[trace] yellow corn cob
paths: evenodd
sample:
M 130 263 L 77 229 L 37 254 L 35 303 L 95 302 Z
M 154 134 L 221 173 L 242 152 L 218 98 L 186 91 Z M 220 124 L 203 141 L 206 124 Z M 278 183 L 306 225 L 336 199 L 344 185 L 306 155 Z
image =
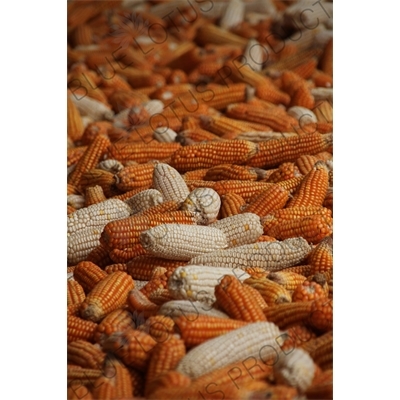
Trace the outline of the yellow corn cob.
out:
M 153 188 L 159 190 L 166 201 L 173 201 L 182 202 L 186 199 L 190 192 L 185 181 L 178 171 L 174 168 L 164 163 L 156 163 L 153 174 Z
M 85 194 L 85 207 L 105 201 L 107 199 L 101 186 L 97 185 L 94 186 L 86 187 Z
M 218 228 L 225 234 L 228 243 L 228 247 L 240 246 L 246 244 L 255 243 L 262 234 L 263 232 L 263 228 L 261 224 L 260 219 L 256 214 L 250 212 L 246 212 L 219 220 L 210 225 L 212 227 Z
M 211 188 L 194 188 L 188 195 L 182 204 L 180 209 L 191 213 L 195 216 L 197 224 L 202 225 L 208 225 L 216 221 L 220 208 L 221 202 L 220 198 L 217 192 Z
M 68 343 L 78 340 L 84 340 L 92 342 L 94 338 L 94 334 L 97 327 L 97 324 L 91 321 L 87 321 L 69 313 L 67 316 L 67 337 Z
M 125 304 L 129 291 L 134 288 L 134 282 L 132 278 L 124 272 L 118 271 L 107 276 L 96 285 L 90 292 L 83 303 L 81 304 L 80 313 L 84 319 L 96 322 L 104 318 L 107 314 Z
M 289 292 L 285 288 L 278 284 L 266 278 L 255 278 L 251 277 L 243 282 L 248 285 L 257 290 L 265 301 L 268 306 L 272 306 L 276 304 L 285 303 L 291 302 L 291 296 Z
M 276 283 L 285 288 L 286 290 L 291 291 L 295 289 L 298 285 L 303 283 L 306 279 L 306 277 L 300 274 L 286 270 L 275 272 L 271 272 L 268 276 L 268 280 Z
M 221 195 L 221 199 L 220 216 L 221 219 L 236 215 L 240 213 L 242 208 L 246 203 L 244 199 L 239 194 L 233 193 L 225 193 L 227 194 Z
M 85 293 L 81 285 L 75 280 L 69 279 L 67 282 L 67 306 L 75 304 L 79 304 L 84 301 L 85 297 Z
M 244 163 L 250 158 L 256 154 L 257 150 L 257 145 L 251 142 L 245 141 L 233 140 L 231 141 L 209 142 L 182 147 L 175 152 L 171 157 L 170 164 L 180 172 L 184 172 L 195 169 L 202 168 L 208 168 L 225 163 L 240 164 Z
M 260 267 L 270 271 L 280 270 L 298 264 L 307 256 L 311 249 L 304 238 L 295 238 L 287 239 L 281 242 L 263 242 L 245 245 L 201 255 L 190 260 L 190 264 L 223 267 L 228 266 L 232 268 Z
M 205 315 L 229 319 L 229 316 L 225 313 L 205 303 L 199 301 L 187 300 L 172 300 L 162 304 L 158 311 L 158 314 L 167 316 L 173 319 L 183 316 L 189 319 L 190 315 L 190 320 L 194 320 L 200 315 Z
M 311 356 L 315 363 L 319 365 L 323 370 L 332 369 L 333 365 L 333 331 L 329 331 L 324 334 L 318 337 L 313 339 L 302 345 L 302 349 L 306 351 Z
M 318 161 L 313 168 L 304 178 L 295 192 L 293 196 L 289 201 L 286 208 L 306 206 L 322 206 L 328 188 L 329 180 L 329 175 L 328 170 L 324 162 Z
M 129 198 L 123 201 L 131 208 L 131 214 L 135 214 L 148 209 L 155 206 L 163 203 L 164 199 L 163 195 L 158 190 L 154 189 L 148 189 L 140 192 Z
M 128 191 L 141 188 L 141 190 L 148 189 L 152 186 L 153 176 L 155 165 L 154 163 L 147 163 L 145 164 L 140 164 L 127 166 L 120 171 L 116 176 L 116 185 L 120 190 L 124 191 Z
M 231 275 L 238 278 L 240 280 L 244 280 L 250 276 L 242 270 L 229 268 L 200 266 L 189 264 L 191 265 L 177 267 L 168 280 L 168 289 L 169 291 L 175 299 L 198 301 L 205 303 L 211 304 L 215 302 L 214 290 L 224 275 Z
M 77 341 L 70 342 L 67 347 L 67 359 L 68 363 L 78 365 L 84 368 L 97 369 L 101 369 L 106 355 L 99 347 L 86 341 L 82 340 L 75 340 Z
M 310 275 L 313 275 L 319 272 L 324 272 L 332 270 L 333 266 L 333 254 L 332 239 L 328 237 L 321 241 L 310 253 L 306 261 L 311 265 Z
M 225 234 L 219 229 L 206 226 L 179 224 L 161 224 L 141 233 L 139 239 L 146 251 L 155 256 L 172 260 L 189 260 L 198 255 L 211 252 L 228 247 L 227 240 Z
M 227 180 L 221 180 L 223 181 L 218 181 L 213 184 L 212 188 L 221 196 L 228 194 L 237 194 L 241 196 L 245 201 L 250 201 L 251 197 L 264 191 L 270 188 L 275 184 L 265 182 L 253 181 Z
M 237 180 L 244 180 L 255 181 L 259 180 L 262 175 L 262 170 L 245 166 L 229 164 L 222 164 L 208 169 L 204 177 L 204 180 L 216 181 L 223 180 L 230 180 L 228 179 Z

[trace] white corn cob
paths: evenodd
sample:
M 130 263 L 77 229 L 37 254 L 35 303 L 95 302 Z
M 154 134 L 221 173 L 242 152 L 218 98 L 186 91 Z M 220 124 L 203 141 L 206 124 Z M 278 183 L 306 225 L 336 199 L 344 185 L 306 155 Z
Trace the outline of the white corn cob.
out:
M 111 109 L 99 101 L 91 98 L 87 96 L 80 96 L 79 99 L 72 95 L 71 98 L 81 114 L 86 115 L 93 119 L 94 121 L 107 120 L 112 120 L 114 113 Z
M 282 241 L 268 242 L 262 242 L 240 246 L 228 249 L 205 254 L 195 257 L 190 260 L 190 264 L 199 265 L 234 268 L 259 267 L 269 271 L 277 271 L 295 265 L 304 260 L 311 250 L 311 247 L 303 237 L 286 239 Z
M 192 212 L 196 217 L 198 224 L 203 225 L 207 225 L 216 221 L 220 208 L 221 204 L 221 200 L 219 194 L 214 190 L 210 188 L 196 188 L 190 193 L 182 204 L 181 209 Z
M 159 142 L 164 143 L 174 143 L 177 136 L 177 133 L 173 130 L 167 127 L 163 126 L 164 127 L 159 127 L 155 129 L 153 133 L 153 137 Z
M 130 217 L 130 207 L 121 200 L 117 199 L 109 199 L 104 201 L 78 210 L 68 215 L 67 224 L 67 234 L 70 235 L 76 233 L 81 230 L 91 227 L 103 228 L 108 222 L 119 219 Z
M 126 108 L 113 116 L 113 125 L 118 128 L 127 129 L 131 125 L 129 122 L 129 115 L 131 111 L 131 109 L 130 108 Z
M 158 190 L 154 189 L 148 189 L 140 192 L 135 195 L 124 201 L 131 209 L 131 215 L 148 209 L 154 206 L 161 204 L 164 200 L 162 194 Z
M 99 169 L 100 169 L 116 174 L 121 171 L 124 167 L 122 163 L 120 161 L 113 159 L 108 159 L 103 161 L 102 161 L 95 167 Z
M 298 106 L 293 106 L 287 110 L 287 113 L 295 118 L 299 121 L 300 126 L 307 124 L 313 123 L 317 123 L 318 121 L 316 115 L 310 110 L 304 107 Z
M 242 281 L 250 277 L 247 273 L 240 269 L 212 267 L 192 265 L 177 267 L 168 281 L 168 289 L 174 298 L 205 302 L 211 305 L 217 300 L 214 294 L 215 285 L 216 287 L 224 275 L 231 275 L 236 277 Z
M 311 93 L 315 100 L 315 102 L 326 100 L 330 103 L 333 104 L 333 89 L 331 88 L 316 87 L 316 88 L 311 89 Z
M 163 196 L 165 201 L 173 201 L 182 202 L 186 199 L 190 192 L 188 188 L 186 183 L 180 173 L 174 168 L 165 163 L 158 162 L 155 166 L 153 174 L 153 188 L 159 190 Z
M 243 55 L 245 59 L 245 63 L 251 67 L 255 71 L 261 71 L 263 63 L 265 59 L 265 54 L 269 54 L 268 50 L 264 44 L 262 45 L 255 39 L 249 39 L 244 51 Z M 263 51 L 262 47 L 266 48 Z
M 226 235 L 219 229 L 206 226 L 179 224 L 161 224 L 145 231 L 140 234 L 139 240 L 143 247 L 151 254 L 158 257 L 166 259 L 187 261 L 196 256 L 228 247 Z
M 306 391 L 311 384 L 314 377 L 315 369 L 315 365 L 310 355 L 302 349 L 296 348 L 287 354 L 281 353 L 277 362 L 274 366 L 274 374 L 279 381 L 286 385 L 292 386 L 296 388 L 301 392 Z
M 329 171 L 333 171 L 333 160 L 326 160 L 325 163 Z
M 70 265 L 74 265 L 80 262 L 85 260 L 88 254 L 98 246 L 100 245 L 100 238 L 104 225 L 100 226 L 94 226 L 81 229 L 75 233 L 72 234 L 67 237 L 67 260 Z
M 84 207 L 85 203 L 85 197 L 81 195 L 78 195 L 72 194 L 67 196 L 67 204 L 70 205 L 76 209 L 80 209 Z
M 227 314 L 202 302 L 189 300 L 174 300 L 164 303 L 161 307 L 156 314 L 168 316 L 172 318 L 177 318 L 183 316 L 187 316 L 191 320 L 197 318 L 198 315 L 205 315 L 223 318 L 230 318 Z
M 288 132 L 282 133 L 284 132 L 260 131 L 250 131 L 248 132 L 244 132 L 239 134 L 236 138 L 239 140 L 245 140 L 250 141 L 255 143 L 262 142 L 274 139 L 278 139 L 287 138 L 298 136 L 298 133 L 292 132 Z
M 245 9 L 245 4 L 240 0 L 231 0 L 228 4 L 219 22 L 219 27 L 229 30 L 235 27 L 243 22 Z
M 269 359 L 278 357 L 280 350 L 276 340 L 281 334 L 280 330 L 274 323 L 268 322 L 255 322 L 229 332 L 200 344 L 189 351 L 180 361 L 176 369 L 179 372 L 189 376 L 190 378 L 195 379 L 205 374 L 224 367 L 230 364 L 251 358 L 255 358 L 258 363 L 267 362 Z
M 235 215 L 219 220 L 208 226 L 220 229 L 226 235 L 228 242 L 228 247 L 232 247 L 239 246 L 256 242 L 259 237 L 263 234 L 263 227 L 259 216 L 253 213 L 244 213 Z
M 143 105 L 146 111 L 152 116 L 152 115 L 161 113 L 164 109 L 164 103 L 160 100 L 154 99 L 156 100 L 151 100 L 147 102 Z

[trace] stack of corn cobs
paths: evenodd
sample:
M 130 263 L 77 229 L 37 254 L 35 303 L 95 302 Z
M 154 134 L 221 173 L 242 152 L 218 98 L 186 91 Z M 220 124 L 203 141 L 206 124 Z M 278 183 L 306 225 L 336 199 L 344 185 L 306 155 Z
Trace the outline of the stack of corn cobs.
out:
M 68 399 L 314 399 L 332 399 L 333 384 L 333 198 L 332 1 L 231 0 L 125 1 L 69 1 L 68 6 L 68 182 L 67 212 L 68 246 L 67 317 Z

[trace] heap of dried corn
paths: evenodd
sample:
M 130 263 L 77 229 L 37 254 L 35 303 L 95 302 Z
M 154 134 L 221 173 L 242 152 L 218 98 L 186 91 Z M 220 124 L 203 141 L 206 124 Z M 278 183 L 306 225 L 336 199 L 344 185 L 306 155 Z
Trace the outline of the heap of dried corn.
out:
M 332 3 L 328 1 L 233 0 L 155 1 L 88 1 L 68 2 L 68 183 L 67 190 L 68 236 L 68 399 L 247 399 L 264 398 L 289 399 L 332 399 L 333 353 L 333 234 Z

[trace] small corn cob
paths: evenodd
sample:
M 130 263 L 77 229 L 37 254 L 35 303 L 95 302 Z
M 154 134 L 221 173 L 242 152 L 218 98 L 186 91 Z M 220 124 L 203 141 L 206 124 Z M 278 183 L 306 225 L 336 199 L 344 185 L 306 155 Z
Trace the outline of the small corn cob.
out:
M 79 160 L 74 170 L 68 177 L 68 183 L 74 185 L 79 186 L 83 174 L 89 171 L 95 167 L 98 163 L 100 161 L 100 157 L 104 154 L 111 143 L 107 137 L 103 135 L 99 135 L 88 147 L 85 151 L 82 156 Z
M 286 331 L 278 340 L 282 340 L 281 348 L 286 354 L 295 348 L 300 347 L 304 345 L 308 342 L 316 338 L 317 336 L 312 330 L 302 323 L 291 326 Z
M 182 202 L 186 199 L 190 192 L 185 181 L 178 171 L 174 168 L 164 163 L 157 163 L 154 169 L 153 178 L 153 188 L 159 190 L 166 201 L 173 201 Z
M 262 234 L 263 232 L 263 228 L 261 224 L 260 219 L 257 215 L 250 212 L 246 212 L 219 220 L 211 224 L 210 226 L 221 230 L 225 234 L 228 243 L 228 247 L 240 246 L 246 244 L 255 243 Z
M 85 207 L 105 201 L 107 199 L 101 186 L 97 185 L 94 186 L 86 187 L 85 194 Z
M 118 160 L 108 159 L 103 161 L 102 161 L 95 167 L 98 169 L 104 170 L 108 172 L 115 174 L 122 170 L 124 166 Z
M 168 213 L 170 212 L 179 211 L 180 205 L 181 204 L 175 201 L 164 201 L 164 202 L 158 205 L 149 208 L 149 209 L 141 211 L 141 212 L 136 215 L 140 215 L 145 216 L 150 216 L 158 214 Z
M 310 274 L 313 275 L 319 272 L 325 272 L 333 269 L 333 255 L 332 238 L 328 237 L 321 241 L 310 253 L 306 261 L 311 265 L 311 269 Z
M 260 267 L 270 271 L 280 270 L 294 265 L 299 263 L 307 256 L 311 249 L 306 240 L 300 237 L 296 238 L 287 239 L 281 242 L 263 242 L 235 247 L 225 250 L 221 250 L 211 253 L 198 256 L 190 260 L 190 264 L 223 267 L 238 268 L 242 269 L 248 267 Z
M 240 361 L 248 357 L 253 357 L 257 359 L 267 360 L 271 357 L 276 355 L 277 351 L 274 347 L 277 347 L 275 340 L 281 333 L 275 324 L 267 322 L 254 322 L 212 339 L 191 349 L 183 358 L 177 366 L 176 371 L 183 373 L 194 379 L 235 362 Z M 198 362 L 199 358 L 203 359 L 201 363 Z
M 172 296 L 176 299 L 199 301 L 210 304 L 210 305 L 215 302 L 214 290 L 224 275 L 231 275 L 241 280 L 243 280 L 249 277 L 249 275 L 243 271 L 238 269 L 215 267 L 208 267 L 192 265 L 178 267 L 172 274 L 168 281 L 168 289 Z
M 302 345 L 302 349 L 306 351 L 311 356 L 315 363 L 319 365 L 323 370 L 332 369 L 333 365 L 333 331 L 329 331 L 318 337 L 313 339 Z
M 198 301 L 186 300 L 173 300 L 165 303 L 158 309 L 158 314 L 161 315 L 167 316 L 173 319 L 178 318 L 182 316 L 189 319 L 189 315 L 192 322 L 200 315 L 204 315 L 221 318 L 229 319 L 229 316 L 225 313 L 203 302 Z
M 203 254 L 226 248 L 228 246 L 226 236 L 221 230 L 207 226 L 176 224 L 162 224 L 142 232 L 139 237 L 141 243 L 147 252 L 155 256 L 172 260 L 181 260 L 188 261 L 194 257 Z
M 199 127 L 194 127 L 196 128 L 188 129 L 184 130 L 178 133 L 176 140 L 179 143 L 183 146 L 186 146 L 200 142 L 211 141 L 223 141 L 220 137 L 210 132 Z
M 197 224 L 202 225 L 208 225 L 216 221 L 221 205 L 221 201 L 219 196 L 217 192 L 211 188 L 197 188 L 192 190 L 184 200 L 182 204 L 180 209 L 191 213 L 195 216 Z
M 293 290 L 299 285 L 303 283 L 306 279 L 306 277 L 300 274 L 293 272 L 287 270 L 289 269 L 284 269 L 286 270 L 275 272 L 271 272 L 268 276 L 268 280 L 276 283 L 283 287 L 289 291 Z
M 240 195 L 245 201 L 250 201 L 251 197 L 264 191 L 267 189 L 271 188 L 274 184 L 263 182 L 246 181 L 234 180 L 221 180 L 223 181 L 218 181 L 213 185 L 213 189 L 221 196 L 232 193 Z
M 94 121 L 108 120 L 112 120 L 114 113 L 110 107 L 99 101 L 83 94 L 82 95 L 77 93 L 79 97 L 79 100 L 75 94 L 71 97 L 72 100 L 81 115 L 85 115 L 90 117 Z
M 263 46 L 255 39 L 250 39 L 247 44 L 244 50 L 243 56 L 250 68 L 257 72 L 260 72 L 263 64 L 265 60 L 264 52 L 259 48 Z
M 256 278 L 252 277 L 245 280 L 244 283 L 250 286 L 258 291 L 268 306 L 272 306 L 276 304 L 284 303 L 288 303 L 292 301 L 290 293 L 286 289 L 280 285 L 272 281 L 267 278 Z
M 82 261 L 77 264 L 74 270 L 74 278 L 82 287 L 85 293 L 89 293 L 96 285 L 106 277 L 107 277 L 107 273 L 95 264 L 89 261 Z
M 145 322 L 136 329 L 145 332 L 149 334 L 159 343 L 163 343 L 174 333 L 175 323 L 171 318 L 163 315 L 154 315 L 147 318 Z
M 97 326 L 97 324 L 91 321 L 84 320 L 72 314 L 67 314 L 67 337 L 68 343 L 78 340 L 85 340 L 91 342 L 94 340 L 94 336 Z
M 85 293 L 83 288 L 77 281 L 72 279 L 68 279 L 67 284 L 67 306 L 77 304 L 79 304 L 84 301 L 85 297 Z
M 292 163 L 286 162 L 288 163 L 283 163 L 279 165 L 278 169 L 271 174 L 266 181 L 272 183 L 276 183 L 288 180 L 301 175 L 296 167 L 294 163 Z
M 159 306 L 149 300 L 147 296 L 138 289 L 134 289 L 129 292 L 127 301 L 130 309 L 137 314 L 137 313 L 144 318 L 155 315 L 159 311 Z
M 204 177 L 204 180 L 218 181 L 221 180 L 227 180 L 231 179 L 236 180 L 246 180 L 255 181 L 259 179 L 260 173 L 257 169 L 245 166 L 236 165 L 230 164 L 222 164 L 208 169 Z
M 232 318 L 248 322 L 266 321 L 263 309 L 260 305 L 249 286 L 243 284 L 234 276 L 224 275 L 219 284 L 215 286 L 215 292 L 216 304 Z
M 216 183 L 216 182 L 211 181 L 199 180 L 186 180 L 186 182 L 190 191 L 191 191 L 197 188 L 213 188 Z
M 247 141 L 234 140 L 228 141 L 214 142 L 209 142 L 197 144 L 182 147 L 174 152 L 171 156 L 170 165 L 180 172 L 184 172 L 200 168 L 208 168 L 225 163 L 240 164 L 244 163 L 257 153 L 258 148 L 257 144 Z
M 249 160 L 248 160 L 246 164 L 254 167 L 269 168 L 274 167 L 284 162 L 289 162 L 294 161 L 303 154 L 315 154 L 321 151 L 328 149 L 332 144 L 333 137 L 332 134 L 327 134 L 323 135 L 318 133 L 312 133 L 291 138 L 270 140 L 259 144 L 259 152 Z
M 98 346 L 83 340 L 79 340 L 71 342 L 67 345 L 67 360 L 69 364 L 73 364 L 78 365 L 84 368 L 101 369 L 106 355 Z
M 124 201 L 131 209 L 131 214 L 135 214 L 148 209 L 159 204 L 163 203 L 164 199 L 163 195 L 159 191 L 155 189 L 148 189 L 144 190 Z
M 97 122 L 92 122 L 87 125 L 84 131 L 80 142 L 85 145 L 88 145 L 93 142 L 94 139 L 99 135 L 103 135 L 108 136 L 108 133 L 113 126 L 111 122 L 107 121 L 95 121 Z
M 185 181 L 198 180 L 203 180 L 209 170 L 210 169 L 205 168 L 204 169 L 200 169 L 186 172 L 186 173 L 182 175 L 185 180 Z
M 102 348 L 106 351 L 110 351 L 119 357 L 126 366 L 135 368 L 141 371 L 145 371 L 150 360 L 152 350 L 157 343 L 151 336 L 144 332 L 135 329 L 130 329 L 123 332 L 114 332 L 105 342 Z
M 327 294 L 324 290 L 321 285 L 313 281 L 313 282 L 306 280 L 295 288 L 292 294 L 292 301 L 295 302 L 309 301 L 321 298 L 327 298 Z
M 122 306 L 126 302 L 129 291 L 134 288 L 134 282 L 132 278 L 124 272 L 118 271 L 107 276 L 94 287 L 87 296 L 84 302 L 81 304 L 80 313 L 84 319 L 96 322 L 99 321 L 112 311 Z
M 160 306 L 165 303 L 169 301 L 174 300 L 174 298 L 168 289 L 160 288 L 149 294 L 149 300 L 154 303 Z
M 117 188 L 123 191 L 129 191 L 135 189 L 141 188 L 142 190 L 151 188 L 155 163 L 147 163 L 145 164 L 140 164 L 127 166 L 120 171 L 116 176 L 116 184 Z
M 220 218 L 222 219 L 239 214 L 240 213 L 242 208 L 246 203 L 244 199 L 238 194 L 232 193 L 228 193 L 226 194 L 221 196 Z

